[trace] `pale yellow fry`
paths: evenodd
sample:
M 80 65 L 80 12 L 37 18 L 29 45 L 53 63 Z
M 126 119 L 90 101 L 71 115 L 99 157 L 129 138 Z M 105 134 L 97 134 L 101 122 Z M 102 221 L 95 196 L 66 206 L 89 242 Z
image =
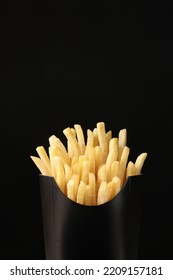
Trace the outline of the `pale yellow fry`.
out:
M 55 170 L 55 179 L 57 183 L 57 184 L 64 194 L 66 194 L 66 181 L 64 167 L 62 159 L 58 156 L 55 156 L 53 159 L 54 166 Z
M 131 161 L 129 161 L 127 165 L 126 172 L 126 179 L 130 176 L 132 176 L 136 174 L 136 169 L 135 164 Z
M 33 161 L 41 173 L 43 175 L 48 176 L 52 176 L 51 172 L 50 171 L 47 167 L 43 161 L 43 160 L 38 157 L 32 156 L 29 157 L 33 160 Z
M 97 205 L 100 205 L 107 202 L 108 195 L 107 182 L 103 181 L 102 183 L 101 181 L 100 189 L 99 187 L 97 201 Z
M 88 160 L 88 159 L 85 155 L 81 155 L 78 157 L 79 167 L 79 173 L 81 178 L 82 174 L 83 167 L 82 167 L 84 160 Z
M 87 140 L 85 152 L 85 156 L 88 157 L 88 155 L 89 151 L 88 151 L 90 146 L 93 146 L 94 142 L 94 138 L 93 133 L 89 128 L 87 131 Z
M 109 143 L 112 138 L 112 131 L 110 129 L 106 134 L 107 146 L 109 149 Z
M 95 173 L 95 148 L 93 146 L 89 146 L 88 149 L 88 155 L 90 166 L 90 172 Z
M 73 172 L 70 166 L 66 164 L 64 164 L 65 175 L 66 183 L 67 186 L 68 181 L 72 178 Z
M 45 164 L 50 172 L 51 174 L 50 160 L 44 147 L 42 146 L 38 146 L 36 149 L 37 152 L 40 158 Z
M 97 201 L 96 200 L 96 181 L 95 174 L 94 174 L 90 172 L 89 175 L 89 181 L 88 185 L 89 184 L 91 188 L 91 205 L 96 205 Z
M 113 148 L 114 149 L 116 156 L 116 160 L 118 160 L 118 153 L 119 149 L 118 144 L 118 138 L 115 137 L 111 139 L 109 143 L 109 150 L 110 152 Z
M 56 177 L 56 173 L 53 159 L 54 159 L 55 156 L 59 156 L 60 158 L 62 157 L 61 153 L 57 147 L 53 145 L 49 146 L 48 150 L 49 150 L 50 166 L 52 175 L 55 177 Z
M 121 129 L 119 132 L 118 137 L 119 149 L 118 156 L 118 160 L 122 159 L 121 158 L 122 153 L 124 148 L 127 144 L 127 130 L 124 128 L 125 129 Z
M 106 161 L 106 169 L 108 181 L 112 180 L 111 179 L 111 167 L 113 162 L 117 160 L 117 151 L 113 148 L 109 151 Z
M 70 165 L 71 161 L 71 160 L 66 149 L 64 145 L 59 138 L 55 137 L 57 138 L 53 140 L 51 144 L 53 146 L 55 145 L 59 150 L 61 153 L 61 157 L 62 155 L 63 160 L 66 164 Z
M 91 186 L 90 185 L 86 185 L 85 189 L 84 202 L 85 205 L 91 206 Z
M 93 131 L 93 146 L 95 147 L 99 145 L 98 135 L 97 128 L 94 128 Z
M 105 124 L 104 122 L 98 122 L 97 124 L 97 128 L 98 134 L 99 144 L 103 151 L 104 160 L 106 160 L 107 155 L 108 151 L 107 141 L 106 137 Z
M 107 183 L 107 190 L 108 188 L 107 195 L 107 201 L 109 201 L 113 198 L 114 198 L 116 191 L 116 183 L 113 181 L 109 181 L 111 182 Z
M 118 176 L 114 176 L 112 180 L 113 183 L 114 181 L 115 185 L 113 185 L 114 187 L 112 189 L 112 197 L 116 196 L 119 192 L 121 189 L 121 180 Z
M 76 192 L 75 187 L 75 181 L 72 179 L 70 179 L 67 184 L 67 197 L 70 199 L 74 201 L 76 201 L 75 192 Z
M 97 192 L 102 182 L 103 181 L 107 182 L 107 177 L 106 166 L 107 165 L 103 164 L 99 167 L 98 171 L 97 180 Z
M 100 166 L 104 163 L 104 159 L 103 152 L 100 146 L 96 146 L 95 149 L 95 174 L 97 174 L 99 167 Z
M 82 204 L 84 204 L 85 190 L 86 184 L 82 181 L 80 181 L 77 194 L 77 203 Z
M 79 156 L 81 153 L 79 145 L 75 136 L 71 129 L 68 126 L 67 128 L 63 130 L 63 132 L 67 139 L 71 145 L 73 150 L 73 154 L 76 156 Z
M 53 135 L 49 137 L 49 145 L 51 146 L 52 145 L 54 140 L 58 138 L 54 135 Z
M 74 182 L 74 191 L 75 193 L 74 192 L 75 198 L 75 202 L 77 199 L 77 195 L 80 179 L 79 174 L 73 174 L 71 180 L 75 181 Z
M 121 187 L 123 186 L 125 178 L 126 165 L 127 165 L 129 155 L 130 151 L 130 148 L 126 146 L 125 146 L 123 150 L 119 165 L 118 174 L 118 176 L 121 180 Z
M 71 166 L 72 172 L 76 174 L 80 174 L 79 158 L 80 157 L 75 156 L 72 157 Z
M 85 152 L 85 140 L 83 130 L 81 126 L 82 125 L 76 124 L 75 123 L 74 127 L 76 131 L 77 138 L 81 152 L 82 156 Z
M 82 164 L 82 170 L 81 179 L 84 183 L 85 181 L 85 184 L 88 184 L 89 174 L 90 168 L 90 164 L 89 160 L 84 160 Z
M 115 176 L 117 176 L 119 167 L 119 161 L 114 161 L 113 163 L 112 161 L 111 170 L 111 179 Z
M 136 170 L 135 174 L 137 175 L 141 174 L 141 171 L 145 161 L 147 157 L 147 153 L 142 153 L 136 158 L 135 165 Z

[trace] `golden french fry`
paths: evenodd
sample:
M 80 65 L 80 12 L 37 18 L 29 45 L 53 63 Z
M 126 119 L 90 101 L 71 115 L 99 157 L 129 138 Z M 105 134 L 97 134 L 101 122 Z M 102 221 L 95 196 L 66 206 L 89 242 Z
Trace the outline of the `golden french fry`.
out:
M 118 155 L 117 151 L 114 147 L 109 151 L 106 161 L 106 169 L 108 181 L 112 180 L 111 179 L 111 174 L 112 176 L 111 172 L 111 169 L 112 163 L 116 161 L 117 159 L 117 155 Z
M 84 203 L 86 205 L 90 206 L 91 204 L 91 186 L 90 185 L 86 185 L 85 188 Z
M 62 158 L 61 152 L 59 150 L 56 146 L 52 145 L 50 146 L 49 146 L 48 150 L 49 150 L 50 166 L 52 175 L 55 177 L 56 177 L 56 173 L 54 164 L 54 160 L 53 160 L 55 156 L 60 156 L 58 157 Z
M 136 174 L 136 169 L 135 164 L 131 161 L 129 161 L 127 165 L 126 172 L 126 179 L 130 176 L 132 176 Z
M 144 162 L 145 161 L 147 157 L 147 153 L 143 152 L 145 153 L 141 153 L 137 158 L 135 162 L 135 167 L 136 171 L 135 174 L 137 175 L 141 174 L 141 172 Z
M 93 131 L 93 146 L 95 147 L 99 145 L 98 135 L 97 128 L 94 128 Z
M 71 161 L 71 160 L 64 145 L 60 140 L 60 139 L 56 137 L 56 140 L 55 138 L 52 142 L 51 140 L 51 145 L 57 147 L 61 154 L 61 158 L 62 157 L 64 162 L 69 165 L 70 165 Z
M 55 156 L 53 159 L 54 168 L 56 176 L 55 179 L 57 183 L 57 184 L 64 194 L 66 194 L 66 181 L 64 167 L 62 159 L 58 156 Z
M 90 153 L 88 151 L 89 147 L 94 145 L 94 139 L 93 132 L 89 129 L 87 129 L 87 140 L 85 152 L 85 156 L 88 157 L 88 153 Z
M 85 189 L 86 185 L 82 180 L 81 180 L 79 184 L 77 195 L 77 203 L 81 204 L 85 204 L 84 203 Z
M 85 142 L 84 135 L 81 125 L 77 124 L 75 124 L 74 127 L 75 128 L 78 141 L 82 156 L 85 152 Z
M 117 176 L 119 167 L 119 161 L 114 161 L 113 163 L 112 161 L 111 170 L 111 179 L 115 176 Z
M 104 163 L 103 151 L 102 150 L 100 146 L 96 146 L 95 149 L 95 174 L 97 174 L 99 167 L 100 166 Z
M 102 183 L 102 181 L 108 182 L 107 181 L 107 177 L 106 166 L 107 165 L 103 164 L 99 167 L 97 177 L 97 192 L 99 188 L 101 183 Z
M 89 175 L 89 181 L 88 185 L 89 184 L 91 188 L 91 205 L 96 205 L 96 194 L 97 196 L 96 191 L 96 181 L 95 174 L 94 174 L 90 172 Z
M 74 182 L 74 188 L 75 202 L 77 198 L 77 194 L 80 180 L 79 174 L 73 174 L 71 180 L 75 181 Z
M 37 167 L 41 173 L 43 175 L 50 176 L 52 175 L 50 171 L 47 167 L 45 163 L 46 162 L 42 162 L 44 161 L 38 157 L 32 156 L 30 156 L 30 157 Z
M 66 185 L 71 178 L 72 178 L 73 174 L 73 172 L 70 166 L 66 164 L 64 164 L 64 169 L 65 173 Z
M 110 129 L 106 134 L 107 146 L 109 149 L 109 143 L 112 138 L 112 131 Z
M 74 201 L 76 201 L 75 192 L 75 183 L 73 179 L 70 179 L 67 184 L 67 197 Z
M 99 189 L 98 192 L 97 205 L 100 205 L 107 202 L 108 195 L 107 182 L 103 181 L 102 181 Z
M 47 167 L 47 168 L 50 172 L 51 174 L 50 160 L 44 147 L 42 146 L 38 146 L 36 149 L 37 152 L 40 158 L 45 164 Z
M 125 146 L 122 153 L 119 165 L 118 174 L 118 176 L 121 180 L 121 187 L 123 186 L 125 177 L 125 172 L 128 159 L 128 158 L 130 151 L 129 147 Z
M 84 160 L 82 164 L 82 170 L 81 179 L 84 183 L 85 181 L 85 184 L 88 184 L 89 175 L 90 169 L 90 164 L 89 160 Z
M 114 197 L 116 193 L 116 183 L 113 181 L 109 181 L 111 182 L 107 183 L 107 190 L 108 188 L 107 197 L 107 201 L 110 201 L 113 197 L 114 199 Z
M 112 182 L 116 183 L 115 184 L 113 188 L 112 189 L 113 193 L 112 191 L 112 197 L 116 196 L 120 191 L 121 189 L 121 180 L 118 176 L 114 176 L 112 180 Z
M 127 145 L 127 131 L 124 127 L 124 129 L 121 129 L 119 132 L 118 137 L 119 149 L 118 156 L 118 160 L 122 159 L 121 158 L 121 156 L 125 146 Z
M 88 157 L 90 165 L 90 172 L 95 173 L 95 148 L 93 146 L 89 146 L 88 149 Z
M 70 128 L 68 126 L 67 128 L 63 130 L 63 132 L 65 135 L 67 139 L 70 143 L 71 145 L 75 156 L 79 156 L 81 153 L 79 145 L 75 136 L 74 135 L 74 134 Z
M 107 156 L 108 150 L 107 140 L 106 138 L 105 123 L 103 122 L 98 122 L 97 125 L 98 136 L 99 142 L 100 147 L 102 148 L 104 160 L 105 161 Z

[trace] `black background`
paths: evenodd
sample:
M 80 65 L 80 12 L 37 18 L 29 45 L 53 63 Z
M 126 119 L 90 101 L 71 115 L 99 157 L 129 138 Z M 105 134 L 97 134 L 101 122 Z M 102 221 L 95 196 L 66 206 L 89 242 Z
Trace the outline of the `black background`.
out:
M 29 155 L 36 155 L 36 147 L 40 145 L 48 148 L 48 139 L 53 133 L 65 142 L 62 130 L 68 126 L 72 127 L 76 123 L 80 123 L 85 131 L 88 127 L 93 129 L 98 121 L 104 121 L 108 130 L 112 130 L 115 136 L 120 129 L 126 127 L 128 132 L 128 144 L 131 149 L 130 157 L 133 161 L 140 152 L 148 152 L 148 156 L 143 169 L 143 173 L 147 181 L 142 212 L 139 259 L 173 259 L 172 201 L 173 195 L 172 170 L 172 110 L 173 74 L 173 11 L 171 1 L 146 1 L 142 2 L 94 0 L 82 1 L 57 1 L 7 1 L 1 2 L 0 24 L 1 28 L 1 95 L 0 99 L 1 141 L 0 151 L 1 155 L 0 226 L 0 259 L 45 259 L 44 250 L 38 175 L 40 173 L 31 160 Z

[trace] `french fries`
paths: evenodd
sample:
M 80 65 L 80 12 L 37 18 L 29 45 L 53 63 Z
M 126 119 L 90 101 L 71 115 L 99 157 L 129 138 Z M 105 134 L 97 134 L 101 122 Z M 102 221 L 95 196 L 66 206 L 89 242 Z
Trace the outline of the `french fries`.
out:
M 30 157 L 42 175 L 54 177 L 58 187 L 67 197 L 77 203 L 89 206 L 100 205 L 109 201 L 115 197 L 121 190 L 124 186 L 129 176 L 136 176 L 141 174 L 142 168 L 147 157 L 146 151 L 138 155 L 134 163 L 129 159 L 130 153 L 130 149 L 127 144 L 127 130 L 124 128 L 119 130 L 118 137 L 114 137 L 111 130 L 106 131 L 105 122 L 98 122 L 93 130 L 87 128 L 85 140 L 84 132 L 80 124 L 75 124 L 74 127 L 67 127 L 62 131 L 66 138 L 66 145 L 63 144 L 59 138 L 53 135 L 49 138 L 48 154 L 43 146 L 39 146 L 35 149 L 39 157 L 31 156 Z

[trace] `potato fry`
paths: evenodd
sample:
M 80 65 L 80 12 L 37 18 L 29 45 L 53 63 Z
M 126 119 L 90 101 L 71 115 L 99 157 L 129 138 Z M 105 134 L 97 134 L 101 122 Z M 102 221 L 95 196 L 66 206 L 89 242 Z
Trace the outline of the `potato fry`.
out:
M 137 175 L 141 174 L 141 172 L 144 162 L 145 161 L 147 157 L 147 153 L 141 153 L 137 158 L 135 162 L 135 166 L 136 170 L 135 174 Z
M 118 176 L 121 180 L 121 187 L 122 187 L 124 183 L 125 173 L 127 163 L 128 159 L 128 158 L 130 151 L 129 147 L 125 146 L 122 153 L 119 165 L 118 174 Z
M 52 144 L 50 145 L 57 147 L 61 154 L 61 158 L 62 157 L 64 162 L 69 165 L 70 165 L 71 161 L 71 160 L 64 145 L 63 144 L 60 140 L 60 139 L 56 137 L 52 142 Z
M 129 161 L 127 165 L 126 172 L 126 179 L 130 176 L 132 176 L 136 174 L 136 169 L 135 164 L 131 161 Z
M 84 203 L 85 189 L 86 185 L 82 180 L 81 180 L 79 184 L 77 195 L 77 203 L 81 204 L 85 204 Z
M 90 164 L 89 160 L 84 160 L 82 164 L 82 172 L 81 179 L 84 183 L 85 181 L 85 184 L 88 184 L 89 175 L 90 169 Z
M 117 176 L 119 167 L 119 161 L 114 161 L 113 163 L 112 161 L 111 170 L 111 181 L 113 177 L 116 176 Z
M 106 135 L 105 127 L 105 123 L 103 122 L 98 122 L 97 125 L 98 136 L 99 142 L 100 147 L 102 148 L 104 160 L 105 161 L 107 156 L 108 150 Z
M 96 193 L 96 181 L 95 174 L 94 174 L 90 172 L 89 175 L 89 183 L 88 183 L 91 187 L 91 205 L 96 205 L 96 201 L 97 203 L 96 198 L 97 194 Z
M 122 153 L 124 149 L 124 148 L 127 144 L 127 131 L 124 127 L 124 129 L 121 129 L 119 132 L 118 137 L 119 149 L 118 156 L 118 160 L 120 161 Z
M 99 145 L 98 135 L 97 128 L 94 128 L 93 133 L 93 146 L 95 147 Z
M 106 166 L 107 165 L 103 164 L 99 167 L 98 171 L 97 180 L 97 192 L 99 188 L 102 181 L 108 182 L 107 181 L 107 177 Z
M 67 184 L 67 197 L 74 201 L 76 201 L 75 192 L 75 181 L 72 179 L 70 179 Z
M 88 149 L 88 157 L 90 165 L 90 172 L 95 173 L 95 148 L 93 146 L 89 146 Z
M 104 162 L 103 152 L 100 146 L 96 146 L 95 149 L 95 174 L 97 174 L 99 166 L 101 166 Z
M 98 192 L 97 205 L 100 205 L 106 203 L 108 198 L 108 194 L 107 183 L 108 182 L 102 181 L 99 189 Z
M 41 174 L 46 176 L 50 176 L 53 174 L 51 174 L 49 169 L 47 167 L 43 161 L 43 160 L 38 157 L 32 156 L 30 156 L 30 157 L 37 167 L 41 173 Z
M 81 125 L 77 124 L 75 124 L 74 127 L 75 128 L 78 141 L 82 156 L 85 152 L 85 142 L 84 135 Z
M 118 150 L 116 146 L 115 146 L 111 148 L 108 154 L 106 161 L 106 169 L 108 181 L 112 180 L 111 179 L 111 167 L 113 162 L 117 160 L 118 152 Z
M 90 185 L 86 185 L 85 188 L 84 203 L 84 204 L 89 206 L 90 204 L 91 206 L 91 186 Z
M 66 181 L 64 167 L 62 159 L 58 156 L 55 156 L 53 159 L 54 166 L 56 174 L 56 178 L 55 179 L 57 183 L 57 184 L 63 193 L 66 194 Z
M 64 164 L 64 169 L 65 173 L 66 185 L 71 178 L 72 178 L 73 174 L 73 172 L 70 166 L 66 164 Z
M 38 146 L 36 149 L 37 152 L 40 158 L 45 164 L 47 167 L 47 168 L 50 172 L 51 174 L 51 171 L 50 160 L 44 147 L 42 146 Z
M 113 188 L 114 193 L 113 191 L 112 195 L 113 197 L 117 195 L 121 189 L 121 180 L 118 176 L 114 176 L 112 180 L 115 184 L 116 186 L 117 187 Z
M 79 144 L 71 129 L 68 126 L 67 128 L 63 130 L 63 132 L 67 139 L 71 145 L 73 150 L 73 154 L 76 156 L 79 156 L 81 153 L 80 149 Z

